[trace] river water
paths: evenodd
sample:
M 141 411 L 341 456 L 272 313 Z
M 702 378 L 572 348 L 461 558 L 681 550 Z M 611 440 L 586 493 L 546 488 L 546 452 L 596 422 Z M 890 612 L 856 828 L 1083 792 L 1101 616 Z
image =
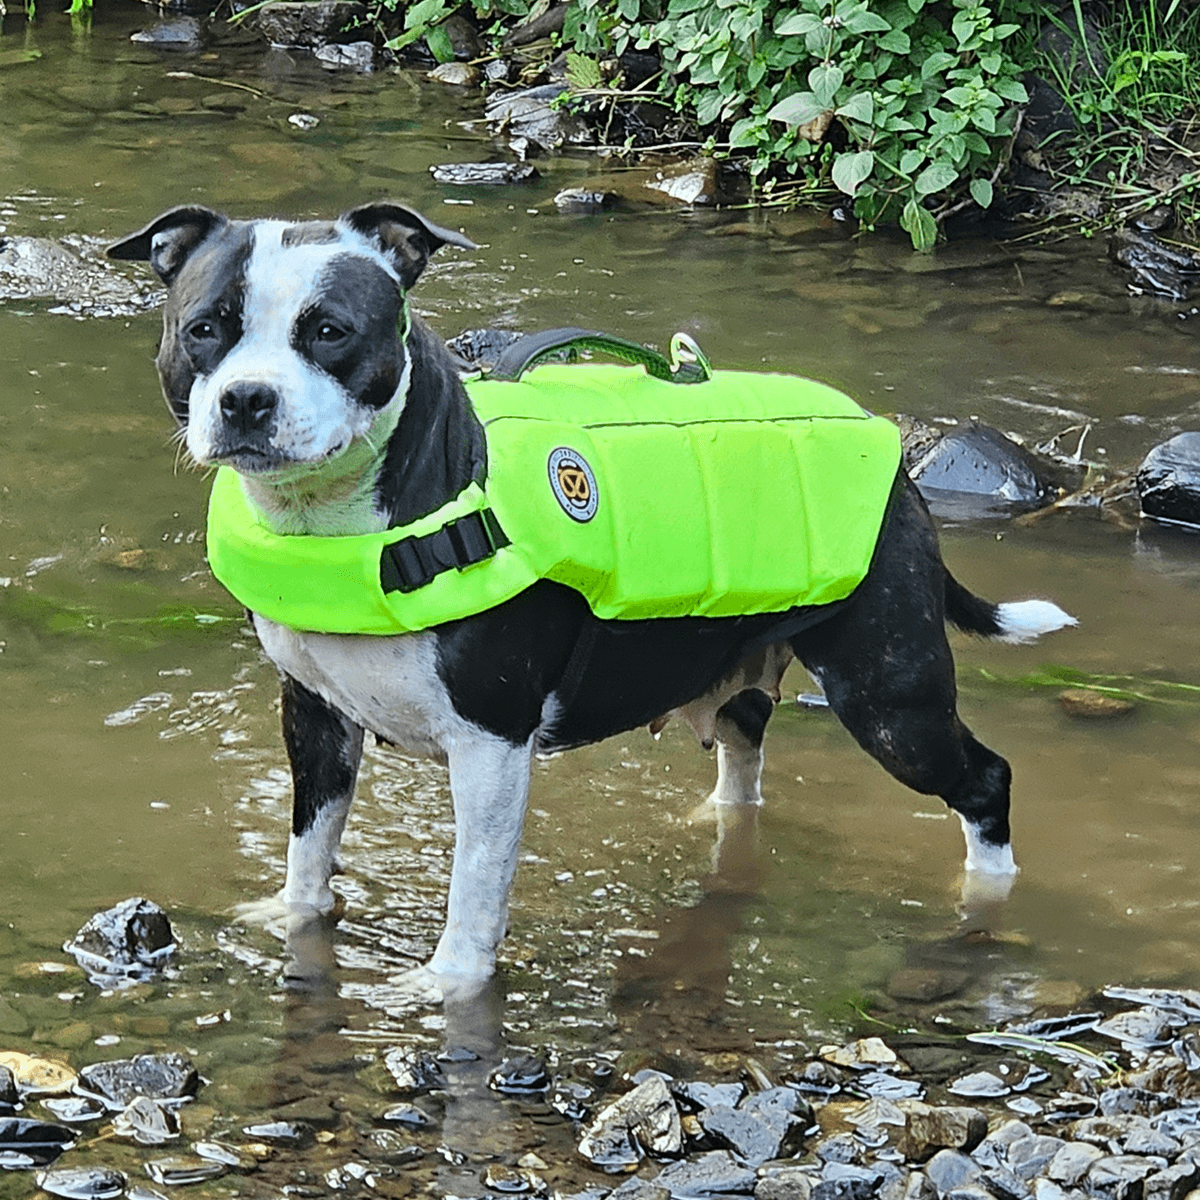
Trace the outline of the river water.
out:
M 641 1055 L 789 1057 L 794 1042 L 844 1034 L 864 1010 L 979 1025 L 1047 1003 L 1073 1005 L 1104 982 L 1199 985 L 1200 705 L 1180 684 L 1200 686 L 1200 542 L 1193 536 L 1074 511 L 1022 526 L 1006 520 L 945 525 L 944 556 L 962 582 L 990 598 L 1052 597 L 1079 618 L 1079 627 L 1029 649 L 955 640 L 964 718 L 1014 765 L 1014 838 L 1022 875 L 985 935 L 959 936 L 960 831 L 938 802 L 905 791 L 867 759 L 827 713 L 782 705 L 770 729 L 762 821 L 738 863 L 713 875 L 711 828 L 690 818 L 715 768 L 682 727 L 653 742 L 643 730 L 538 766 L 504 965 L 503 1041 L 568 1058 L 592 1049 Z M 202 559 L 206 479 L 178 464 L 152 367 L 158 316 L 76 320 L 48 300 L 0 305 L 0 805 L 0 1042 L 80 1063 L 147 1050 L 190 1049 L 210 1082 L 194 1120 L 216 1135 L 333 1087 L 347 1112 L 383 1107 L 368 1063 L 381 1045 L 438 1045 L 442 1017 L 397 1010 L 386 978 L 431 950 L 449 867 L 451 816 L 443 772 L 385 749 L 369 751 L 344 848 L 346 915 L 334 935 L 339 993 L 310 1004 L 279 992 L 279 943 L 229 914 L 279 886 L 290 802 L 273 671 Z M 391 196 L 473 236 L 477 252 L 445 251 L 419 287 L 416 304 L 444 336 L 486 325 L 528 330 L 571 322 L 662 345 L 676 329 L 692 334 L 718 365 L 809 373 L 846 389 L 874 409 L 933 419 L 977 416 L 1033 442 L 1089 424 L 1085 454 L 1122 465 L 1199 419 L 1194 323 L 1129 297 L 1094 242 L 1004 247 L 962 241 L 924 258 L 885 236 L 857 241 L 822 216 L 649 210 L 560 216 L 552 196 L 607 168 L 583 156 L 539 161 L 540 178 L 514 189 L 436 186 L 432 164 L 504 158 L 504 148 L 467 124 L 481 115 L 479 96 L 435 87 L 411 73 L 335 74 L 237 35 L 201 53 L 165 56 L 128 41 L 150 10 L 103 0 L 88 29 L 47 11 L 32 25 L 10 13 L 0 40 L 0 220 L 10 234 L 115 239 L 177 203 L 204 203 L 238 215 L 328 216 L 372 198 Z M 103 997 L 76 975 L 39 971 L 90 914 L 130 895 L 150 896 L 170 912 L 182 945 L 167 984 Z M 1149 698 L 1115 722 L 1073 720 L 1033 677 L 1045 665 L 1126 677 Z M 532 1138 L 508 1108 L 458 1113 L 465 1138 L 512 1148 Z M 927 1005 L 896 997 L 914 975 L 949 995 Z M 0 1182 L 0 1194 L 25 1194 L 25 1176 Z M 287 120 L 298 112 L 320 118 L 307 132 Z

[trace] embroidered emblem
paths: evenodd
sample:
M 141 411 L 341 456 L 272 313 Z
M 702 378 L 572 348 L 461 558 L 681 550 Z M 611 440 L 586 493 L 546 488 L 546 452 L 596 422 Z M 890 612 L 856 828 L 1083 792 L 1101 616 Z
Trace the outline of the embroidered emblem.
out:
M 595 477 L 588 463 L 578 452 L 565 447 L 559 447 L 551 452 L 548 462 L 548 472 L 550 484 L 558 503 L 571 518 L 582 523 L 590 521 L 596 513 L 598 506 L 598 491 Z

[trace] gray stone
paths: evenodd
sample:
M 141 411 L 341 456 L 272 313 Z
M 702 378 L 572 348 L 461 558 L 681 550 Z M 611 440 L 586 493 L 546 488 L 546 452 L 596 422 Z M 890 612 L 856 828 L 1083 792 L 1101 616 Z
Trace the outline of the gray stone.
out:
M 445 1080 L 439 1064 L 429 1052 L 409 1047 L 395 1047 L 387 1052 L 384 1060 L 386 1068 L 392 1076 L 397 1089 L 404 1094 L 414 1095 L 443 1087 Z
M 367 73 L 375 69 L 375 47 L 370 41 L 357 41 L 346 44 L 332 43 L 318 47 L 313 56 L 325 66 L 334 69 L 349 69 Z
M 1063 1185 L 1073 1187 L 1081 1183 L 1094 1163 L 1104 1156 L 1104 1152 L 1096 1146 L 1085 1142 L 1073 1142 L 1062 1145 L 1049 1164 L 1045 1173 L 1052 1180 Z
M 878 1193 L 884 1180 L 884 1174 L 877 1169 L 832 1162 L 826 1164 L 822 1170 L 821 1178 L 812 1191 L 811 1200 L 872 1200 Z
M 785 1114 L 788 1125 L 771 1124 L 750 1112 L 723 1107 L 704 1109 L 697 1118 L 703 1130 L 714 1143 L 731 1151 L 743 1162 L 754 1168 L 772 1159 L 783 1157 L 789 1150 L 797 1147 L 803 1135 L 804 1125 Z
M 124 1194 L 128 1181 L 124 1174 L 113 1169 L 101 1167 L 51 1168 L 36 1175 L 37 1186 L 49 1195 L 70 1200 L 111 1200 Z
M 1195 1162 L 1182 1162 L 1146 1177 L 1144 1184 L 1144 1200 L 1182 1200 L 1200 1181 L 1200 1169 Z
M 132 897 L 90 918 L 71 941 L 64 944 L 63 949 L 74 956 L 93 984 L 102 987 L 118 986 L 153 977 L 163 966 L 175 949 L 175 942 L 168 917 L 157 904 L 141 897 Z
M 1136 471 L 1136 484 L 1142 515 L 1166 522 L 1200 526 L 1200 432 L 1189 431 L 1177 435 L 1152 449 Z
M 673 1197 L 694 1198 L 698 1200 L 716 1196 L 753 1194 L 757 1178 L 753 1170 L 736 1162 L 728 1152 L 719 1150 L 703 1154 L 694 1159 L 674 1163 L 664 1169 L 654 1180 L 655 1185 L 667 1189 Z
M 1142 1200 L 1145 1179 L 1156 1172 L 1158 1166 L 1154 1162 L 1131 1155 L 1114 1155 L 1099 1159 L 1090 1169 L 1085 1183 L 1086 1191 L 1105 1200 Z
M 568 88 L 558 85 L 544 85 L 519 91 L 492 94 L 485 103 L 485 119 L 494 132 L 502 133 L 511 139 L 521 138 L 544 149 L 558 149 L 565 145 L 591 144 L 596 139 L 590 128 L 577 114 L 555 107 L 555 102 Z
M 905 1115 L 906 1121 L 899 1148 L 906 1158 L 918 1162 L 925 1162 L 941 1149 L 962 1150 L 969 1153 L 981 1142 L 987 1131 L 987 1119 L 979 1109 L 962 1106 L 932 1106 L 919 1101 L 907 1100 L 899 1104 Z
M 798 1121 L 803 1127 L 812 1123 L 813 1113 L 811 1106 L 796 1090 L 788 1087 L 776 1087 L 755 1093 L 744 1100 L 739 1107 L 740 1111 L 748 1114 L 783 1132 L 791 1130 Z
M 555 206 L 560 212 L 571 213 L 595 213 L 605 210 L 617 202 L 619 198 L 616 193 L 605 189 L 572 187 L 560 190 L 554 197 Z
M 457 87 L 475 87 L 479 85 L 482 75 L 478 68 L 467 62 L 454 61 L 441 64 L 426 74 L 429 81 Z
M 1156 1156 L 1171 1160 L 1175 1159 L 1183 1149 L 1182 1142 L 1150 1127 L 1144 1129 L 1140 1128 L 1130 1132 L 1124 1140 L 1122 1148 L 1125 1153 L 1146 1156 Z
M 138 1055 L 131 1059 L 106 1061 L 81 1068 L 79 1075 L 81 1090 L 99 1097 L 113 1110 L 121 1110 L 140 1097 L 156 1100 L 176 1100 L 193 1096 L 199 1087 L 199 1078 L 193 1063 L 180 1053 Z
M 879 1194 L 879 1200 L 939 1200 L 939 1192 L 923 1171 L 915 1171 L 905 1175 L 901 1175 L 885 1184 Z
M 159 22 L 146 29 L 137 31 L 130 35 L 130 40 L 136 43 L 148 45 L 156 49 L 179 51 L 192 51 L 201 48 L 204 42 L 204 31 L 200 21 L 196 17 L 182 16 Z
M 1064 1144 L 1063 1139 L 1042 1135 L 1031 1135 L 1012 1143 L 1009 1149 L 1008 1160 L 1008 1167 L 1020 1178 L 1027 1181 L 1042 1173 Z
M 862 1155 L 862 1146 L 852 1135 L 843 1133 L 824 1139 L 815 1148 L 816 1155 L 822 1162 L 855 1163 L 859 1161 Z
M 812 1169 L 805 1167 L 777 1167 L 765 1171 L 759 1178 L 755 1186 L 754 1195 L 755 1200 L 809 1200 L 817 1179 Z
M 957 1151 L 941 1150 L 933 1156 L 925 1166 L 925 1173 L 940 1192 L 946 1192 L 960 1185 L 968 1183 L 979 1177 L 981 1170 L 977 1162 L 970 1156 Z
M 345 40 L 345 31 L 359 24 L 366 16 L 366 6 L 356 0 L 275 0 L 262 8 L 251 18 L 255 29 L 266 37 L 273 46 L 313 49 L 334 41 Z
M 1019 1119 L 1009 1119 L 988 1134 L 971 1154 L 977 1161 L 987 1167 L 998 1167 L 1007 1165 L 1009 1148 L 1015 1143 L 1032 1135 L 1032 1130 L 1029 1125 Z
M 633 1177 L 612 1192 L 606 1194 L 603 1190 L 593 1189 L 573 1196 L 569 1200 L 623 1200 L 669 1200 L 670 1192 L 656 1183 Z
M 691 1112 L 698 1112 L 704 1109 L 721 1107 L 736 1108 L 745 1098 L 747 1094 L 746 1086 L 739 1082 L 716 1084 L 697 1082 L 671 1081 L 669 1087 L 677 1102 L 684 1109 Z
M 628 1169 L 640 1163 L 646 1153 L 665 1158 L 682 1153 L 683 1137 L 679 1114 L 665 1082 L 659 1077 L 653 1076 L 603 1109 L 585 1130 L 578 1146 L 582 1155 L 604 1169 Z
M 1115 1115 L 1085 1118 L 1075 1122 L 1071 1127 L 1071 1134 L 1075 1140 L 1089 1143 L 1114 1152 L 1120 1151 L 1126 1138 L 1137 1131 L 1149 1131 L 1151 1127 L 1147 1118 L 1134 1114 L 1113 1114 Z
M 994 1168 L 983 1173 L 978 1182 L 996 1200 L 1025 1200 L 1032 1195 L 1030 1185 L 1011 1171 L 1004 1168 Z
M 430 173 L 436 182 L 461 186 L 503 186 L 522 183 L 537 177 L 539 171 L 530 163 L 498 162 L 494 163 L 459 163 L 439 164 L 430 167 Z

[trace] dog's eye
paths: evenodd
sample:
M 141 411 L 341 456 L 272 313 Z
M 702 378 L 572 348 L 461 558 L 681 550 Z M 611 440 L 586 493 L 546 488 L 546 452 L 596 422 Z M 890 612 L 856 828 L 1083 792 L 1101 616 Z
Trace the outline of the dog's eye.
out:
M 218 334 L 217 328 L 211 321 L 199 320 L 188 326 L 186 333 L 192 340 L 205 341 L 217 338 Z
M 324 321 L 319 324 L 315 331 L 315 337 L 318 342 L 333 343 L 341 340 L 347 336 L 346 331 L 332 322 Z

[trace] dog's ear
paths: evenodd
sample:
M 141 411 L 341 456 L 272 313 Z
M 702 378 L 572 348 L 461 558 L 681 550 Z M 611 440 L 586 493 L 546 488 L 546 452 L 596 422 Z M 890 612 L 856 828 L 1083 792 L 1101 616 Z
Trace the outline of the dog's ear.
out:
M 476 249 L 477 245 L 463 234 L 438 226 L 413 210 L 391 202 L 379 202 L 358 207 L 344 214 L 342 219 L 348 226 L 377 244 L 396 268 L 403 286 L 407 290 L 413 286 L 425 268 L 431 255 L 444 244 L 451 244 L 466 249 Z
M 124 260 L 147 261 L 162 280 L 169 285 L 196 248 L 215 230 L 228 225 L 228 217 L 201 206 L 181 206 L 167 211 L 141 230 L 109 246 L 106 251 L 108 257 Z

